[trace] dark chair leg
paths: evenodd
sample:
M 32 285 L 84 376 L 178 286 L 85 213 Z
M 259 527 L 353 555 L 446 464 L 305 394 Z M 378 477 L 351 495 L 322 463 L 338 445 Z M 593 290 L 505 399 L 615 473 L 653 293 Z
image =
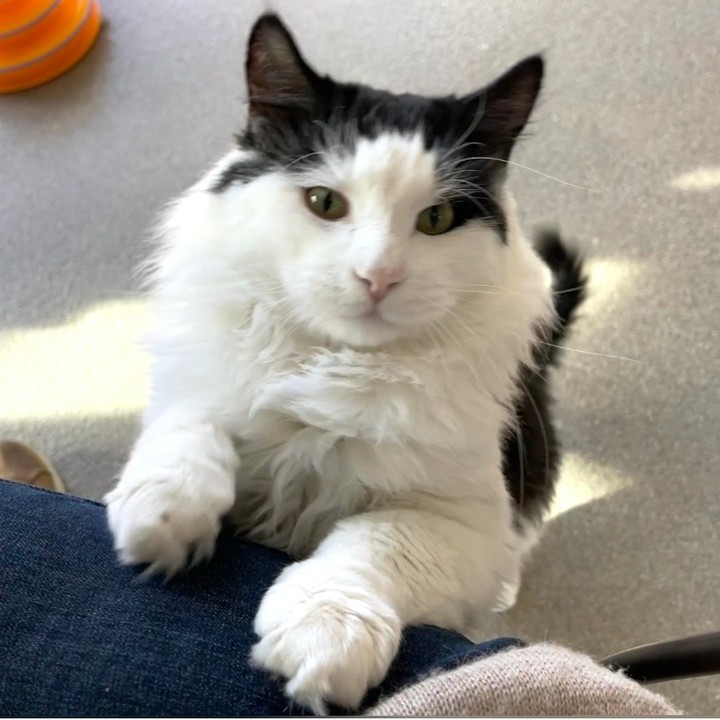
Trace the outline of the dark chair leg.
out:
M 641 683 L 652 683 L 720 673 L 720 631 L 668 641 L 644 645 L 606 657 L 600 663 L 613 670 L 621 670 L 629 677 Z

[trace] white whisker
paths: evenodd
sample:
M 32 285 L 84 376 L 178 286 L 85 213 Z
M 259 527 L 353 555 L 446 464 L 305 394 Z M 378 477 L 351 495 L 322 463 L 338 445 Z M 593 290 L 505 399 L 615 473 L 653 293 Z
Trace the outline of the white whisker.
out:
M 561 184 L 591 193 L 594 193 L 598 191 L 562 179 L 545 172 L 536 169 L 508 159 L 486 156 L 476 156 L 472 157 L 459 159 L 457 164 L 474 161 L 483 160 L 490 162 L 499 162 L 531 172 L 538 175 L 557 182 Z
M 540 412 L 536 402 L 529 390 L 518 376 L 517 381 L 524 391 L 533 406 L 539 424 L 543 440 L 545 459 L 545 467 L 546 475 L 549 475 L 550 471 L 550 463 L 548 437 L 547 431 Z
M 525 340 L 531 344 L 539 344 L 550 347 L 589 356 L 630 362 L 638 364 L 644 364 L 644 361 L 637 358 L 576 348 L 565 345 L 554 344 L 543 340 L 537 337 L 529 337 L 521 336 L 515 333 L 509 333 L 513 336 Z M 460 314 L 472 319 L 478 319 L 470 311 L 467 307 L 455 306 L 452 312 L 453 315 Z

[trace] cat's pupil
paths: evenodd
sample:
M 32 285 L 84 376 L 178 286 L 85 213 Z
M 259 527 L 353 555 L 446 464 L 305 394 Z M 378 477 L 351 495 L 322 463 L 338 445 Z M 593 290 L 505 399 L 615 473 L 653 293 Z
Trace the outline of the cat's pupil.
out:
M 432 227 L 435 228 L 439 222 L 440 216 L 438 206 L 433 206 L 430 211 L 429 216 L 430 214 L 430 222 Z
M 332 193 L 328 192 L 324 194 L 323 202 L 323 212 L 329 212 L 332 206 Z

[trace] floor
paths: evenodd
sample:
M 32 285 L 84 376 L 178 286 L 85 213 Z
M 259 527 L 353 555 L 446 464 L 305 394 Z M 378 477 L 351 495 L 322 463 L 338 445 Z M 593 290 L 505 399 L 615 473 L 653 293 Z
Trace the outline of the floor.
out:
M 720 506 L 718 448 L 720 444 L 719 322 L 720 118 L 720 5 L 714 0 L 669 3 L 581 2 L 577 0 L 395 0 L 306 0 L 274 0 L 314 64 L 337 76 L 401 90 L 441 93 L 474 89 L 527 53 L 545 51 L 549 80 L 529 138 L 517 154 L 511 177 L 527 228 L 555 222 L 584 249 L 591 262 L 593 296 L 572 338 L 560 382 L 559 413 L 568 454 L 559 497 L 545 537 L 530 562 L 517 608 L 488 625 L 488 631 L 555 640 L 600 656 L 636 644 L 720 628 Z M 79 67 L 46 87 L 0 99 L 0 432 L 34 442 L 56 461 L 72 492 L 99 499 L 127 454 L 145 396 L 145 361 L 133 344 L 143 325 L 143 307 L 132 271 L 145 252 L 143 240 L 160 206 L 187 186 L 229 144 L 244 115 L 243 52 L 249 25 L 265 4 L 261 0 L 133 3 L 103 0 L 106 24 L 97 46 Z M 689 714 L 720 712 L 720 677 L 657 686 Z

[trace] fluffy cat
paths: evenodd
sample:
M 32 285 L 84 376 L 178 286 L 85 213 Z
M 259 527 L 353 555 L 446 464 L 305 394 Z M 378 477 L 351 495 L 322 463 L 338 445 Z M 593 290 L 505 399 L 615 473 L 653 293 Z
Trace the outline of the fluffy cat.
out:
M 229 515 L 246 536 L 301 558 L 279 576 L 258 609 L 253 663 L 287 679 L 287 695 L 321 714 L 329 702 L 352 708 L 385 676 L 407 624 L 431 623 L 471 634 L 478 611 L 511 606 L 518 590 L 523 553 L 531 543 L 552 494 L 558 458 L 544 374 L 585 290 L 579 260 L 553 235 L 534 248 L 521 233 L 504 181 L 508 157 L 528 118 L 542 83 L 543 62 L 530 56 L 487 88 L 464 97 L 429 98 L 394 94 L 320 76 L 307 65 L 278 17 L 266 14 L 253 27 L 247 54 L 249 119 L 235 149 L 169 209 L 151 265 L 152 329 L 146 343 L 153 360 L 153 392 L 142 430 L 116 488 L 105 498 L 119 560 L 169 575 L 212 554 L 221 521 Z

